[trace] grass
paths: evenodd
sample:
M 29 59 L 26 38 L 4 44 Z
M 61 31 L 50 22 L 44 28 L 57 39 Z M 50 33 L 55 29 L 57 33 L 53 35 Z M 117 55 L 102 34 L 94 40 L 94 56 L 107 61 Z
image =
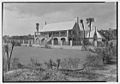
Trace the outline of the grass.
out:
M 43 63 L 47 62 L 51 59 L 52 59 L 51 62 L 56 62 L 57 59 L 64 59 L 61 61 L 63 64 L 63 68 L 61 65 L 61 69 L 52 68 L 50 69 L 47 68 L 43 70 L 35 69 L 32 66 L 31 70 L 30 68 L 27 68 L 27 71 L 24 67 L 24 69 L 18 69 L 18 72 L 14 71 L 14 70 L 12 71 L 17 73 L 13 74 L 15 73 L 12 73 L 11 76 L 9 72 L 6 73 L 9 73 L 4 75 L 5 81 L 40 81 L 72 81 L 70 80 L 77 81 L 116 81 L 116 65 L 111 65 L 99 66 L 88 66 L 83 70 L 75 71 L 77 70 L 71 70 L 72 68 L 78 69 L 76 68 L 80 69 L 80 67 L 77 67 L 87 62 L 90 64 L 92 60 L 92 63 L 96 59 L 96 57 L 95 55 L 95 59 L 93 59 L 95 54 L 93 56 L 91 52 L 85 51 L 66 49 L 48 49 L 44 48 L 28 47 L 16 47 L 14 50 L 13 54 L 13 58 L 15 57 L 20 59 L 19 61 L 24 64 L 29 64 L 31 60 L 34 66 L 34 64 L 38 66 L 39 62 L 43 62 L 42 64 L 43 66 Z M 66 71 L 67 70 L 63 71 L 61 70 L 65 68 L 66 66 L 68 70 L 70 67 L 70 70 Z M 86 57 L 89 55 L 89 58 Z M 86 58 L 88 59 L 90 60 L 86 60 Z M 95 63 L 96 65 L 96 60 Z M 62 65 L 61 62 L 60 64 Z M 40 68 L 41 64 L 39 67 Z M 65 67 L 64 65 L 65 63 Z M 20 75 L 19 73 L 20 71 Z
M 48 61 L 50 59 L 55 60 L 59 58 L 60 59 L 68 57 L 74 57 L 72 58 L 78 57 L 82 59 L 84 59 L 84 57 L 88 54 L 90 53 L 87 51 L 83 51 L 71 49 L 48 49 L 44 48 L 30 47 L 15 47 L 13 53 L 13 59 L 15 57 L 20 59 L 21 63 L 28 64 L 29 64 L 30 60 L 30 58 L 34 58 L 38 60 L 36 61 L 43 62 Z

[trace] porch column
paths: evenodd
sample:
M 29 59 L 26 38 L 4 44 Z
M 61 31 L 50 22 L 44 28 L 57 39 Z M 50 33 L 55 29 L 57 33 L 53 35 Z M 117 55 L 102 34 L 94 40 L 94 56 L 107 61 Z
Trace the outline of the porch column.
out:
M 94 41 L 94 46 L 97 47 L 97 41 Z
M 54 40 L 52 38 L 52 47 L 54 44 Z
M 29 46 L 30 42 L 28 39 L 28 44 Z
M 23 39 L 23 45 L 25 43 Z
M 66 42 L 68 46 L 68 41 L 69 31 L 67 29 L 67 35 Z
M 72 42 L 74 41 L 70 40 L 70 46 L 72 46 Z
M 22 44 L 24 44 L 24 40 L 22 40 Z
M 60 41 L 61 47 L 63 44 L 62 40 L 61 39 Z
M 59 32 L 59 38 L 61 36 L 61 32 Z
M 69 32 L 68 34 L 69 31 L 67 29 L 67 38 L 68 36 Z

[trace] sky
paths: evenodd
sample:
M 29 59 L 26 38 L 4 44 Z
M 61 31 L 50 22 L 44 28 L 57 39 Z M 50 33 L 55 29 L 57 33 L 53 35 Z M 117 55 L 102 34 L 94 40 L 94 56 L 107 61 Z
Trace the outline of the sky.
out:
M 86 18 L 90 18 L 90 17 L 95 19 L 95 20 L 92 24 L 93 29 L 96 26 L 98 30 L 101 29 L 106 29 L 111 28 L 115 29 L 116 27 L 116 3 L 112 2 L 108 2 L 104 3 L 4 3 L 3 6 L 3 35 L 11 35 L 9 36 L 16 35 L 26 35 L 31 34 L 33 35 L 36 30 L 36 23 L 38 23 L 40 24 L 40 28 L 42 28 L 46 20 L 47 24 L 59 22 L 66 21 L 71 21 L 75 20 L 76 17 L 78 17 L 81 19 L 83 19 L 85 26 L 86 30 L 88 27 L 88 26 L 86 23 Z

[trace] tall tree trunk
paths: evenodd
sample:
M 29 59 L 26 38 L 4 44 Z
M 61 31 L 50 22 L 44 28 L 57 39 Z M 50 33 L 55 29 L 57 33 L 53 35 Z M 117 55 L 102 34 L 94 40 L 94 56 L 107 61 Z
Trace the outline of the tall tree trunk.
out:
M 11 58 L 14 46 L 13 45 L 10 53 L 10 57 L 9 57 L 11 61 Z
M 7 66 L 9 72 L 10 70 L 10 59 L 8 57 L 8 61 Z
M 89 26 L 89 40 L 90 38 L 90 24 Z
M 57 69 L 59 69 L 60 63 L 60 59 L 57 59 Z
M 7 71 L 9 71 L 9 52 L 10 51 L 6 50 L 7 58 Z
M 85 43 L 85 33 L 84 24 L 82 22 L 83 31 L 84 35 L 83 40 L 83 47 L 85 45 L 84 41 Z
M 90 21 L 89 28 L 90 28 L 89 33 L 89 39 L 90 37 L 91 27 L 91 23 Z
M 12 54 L 14 46 L 13 44 L 12 47 L 9 58 L 8 59 L 8 72 L 10 70 L 11 66 L 10 67 L 11 61 Z

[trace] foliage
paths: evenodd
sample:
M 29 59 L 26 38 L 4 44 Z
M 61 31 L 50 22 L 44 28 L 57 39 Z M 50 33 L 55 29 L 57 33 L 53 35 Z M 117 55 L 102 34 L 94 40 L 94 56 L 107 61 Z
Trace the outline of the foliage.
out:
M 48 60 L 50 61 L 44 63 L 47 67 L 49 69 L 53 69 L 53 66 L 56 66 L 56 63 L 51 60 L 53 59 Z
M 87 45 L 92 45 L 87 38 L 86 40 L 85 38 L 84 43 L 87 47 Z
M 112 61 L 116 56 L 117 55 L 116 52 L 117 54 L 116 50 L 116 46 L 112 46 L 108 45 L 107 47 L 103 48 L 97 48 L 96 47 L 95 52 L 102 57 L 104 64 L 108 64 L 113 62 Z
M 67 77 L 63 74 L 62 74 L 58 71 L 56 69 L 52 69 L 44 71 L 41 71 L 33 69 L 19 69 L 11 71 L 10 71 L 4 74 L 4 81 L 67 81 Z
M 56 69 L 50 69 L 46 71 L 43 78 L 41 79 L 44 81 L 67 81 L 67 77 Z
M 15 46 L 21 46 L 21 43 L 20 42 L 16 42 Z
M 77 69 L 80 63 L 80 59 L 78 58 L 64 58 L 61 62 L 61 68 L 64 69 Z
M 13 49 L 16 43 L 13 41 L 11 43 L 11 50 L 10 47 L 7 43 L 7 45 L 4 45 L 4 50 L 7 55 L 6 54 L 7 58 L 7 70 L 9 71 L 11 67 L 10 68 L 11 62 L 11 60 Z
M 47 44 L 45 44 L 45 48 L 51 49 L 51 47 Z
M 69 78 L 71 77 L 72 79 L 77 78 L 77 79 L 81 79 L 81 81 L 108 81 L 113 80 L 114 82 L 116 78 L 109 76 L 104 78 L 104 76 L 100 74 L 93 72 L 96 70 L 92 68 L 99 67 L 98 71 L 99 70 L 103 70 L 103 60 L 105 64 L 106 63 L 109 63 L 111 60 L 110 58 L 115 56 L 116 55 L 116 46 L 113 46 L 112 44 L 104 48 L 95 48 L 95 51 L 92 52 L 95 54 L 89 54 L 84 62 L 86 63 L 81 63 L 81 59 L 79 58 L 73 58 L 75 57 L 68 58 L 58 59 L 55 61 L 54 61 L 51 59 L 48 61 L 44 63 L 47 67 L 47 68 L 42 71 L 35 68 L 42 68 L 40 67 L 44 64 L 39 63 L 39 61 L 37 59 L 31 58 L 31 64 L 33 68 L 31 69 L 20 69 L 24 66 L 22 66 L 19 59 L 17 58 L 13 58 L 11 62 L 11 69 L 15 69 L 17 70 L 12 70 L 12 74 L 11 71 L 8 71 L 8 72 L 4 74 L 4 81 L 66 81 L 70 80 Z M 4 59 L 2 60 L 6 60 L 2 62 L 6 62 L 8 60 Z M 64 74 L 62 71 L 61 71 L 59 70 L 65 70 Z M 6 50 L 9 50 L 8 47 L 6 47 Z M 115 72 L 113 71 L 110 72 L 113 73 L 115 74 Z M 80 65 L 83 65 L 81 69 Z M 104 79 L 99 79 L 100 77 Z M 13 73 L 14 72 L 16 73 Z
M 94 67 L 103 65 L 102 57 L 98 55 L 93 55 L 89 54 L 86 59 L 86 62 L 87 66 L 90 66 Z
M 87 18 L 86 20 L 89 28 L 90 28 L 89 32 L 89 36 L 90 38 L 91 26 L 93 21 L 94 23 L 94 18 Z
M 7 60 L 4 56 L 3 58 L 3 71 L 6 72 L 7 70 Z
M 56 60 L 57 64 L 57 69 L 59 69 L 61 63 L 61 59 L 58 59 Z
M 112 30 L 111 31 L 109 30 L 101 30 L 99 31 L 101 35 L 102 34 L 109 42 L 109 40 L 113 40 L 117 39 L 117 30 L 116 29 Z
M 34 69 L 40 69 L 38 70 L 42 69 L 42 63 L 40 63 L 37 59 L 33 58 L 30 59 L 30 65 L 29 63 L 28 67 Z
M 43 73 L 42 72 L 30 69 L 19 69 L 11 71 L 10 71 L 4 74 L 4 81 L 41 81 L 42 77 L 43 77 Z
M 11 62 L 11 70 L 17 69 L 24 68 L 24 65 L 21 64 L 19 58 L 13 58 Z

